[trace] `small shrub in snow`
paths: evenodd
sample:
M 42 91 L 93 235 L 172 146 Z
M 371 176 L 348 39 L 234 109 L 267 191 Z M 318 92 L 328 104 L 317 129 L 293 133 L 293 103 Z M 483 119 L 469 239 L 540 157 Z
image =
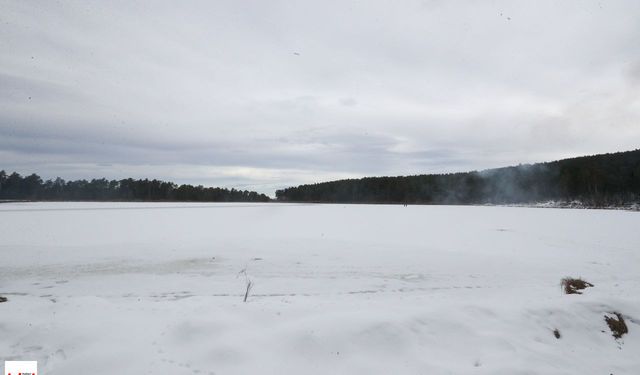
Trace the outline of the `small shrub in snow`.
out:
M 248 298 L 248 297 L 253 285 L 252 281 L 249 279 L 247 279 L 246 290 L 244 297 L 243 303 L 244 302 L 246 302 Z
M 619 339 L 625 334 L 628 333 L 628 328 L 621 314 L 617 312 L 613 312 L 604 316 L 605 320 L 611 331 L 614 338 Z
M 6 297 L 0 296 L 0 303 L 7 302 L 8 300 Z
M 561 286 L 563 290 L 566 294 L 583 294 L 579 291 L 589 287 L 593 287 L 594 285 L 586 281 L 579 278 L 574 278 L 566 277 L 561 280 Z
M 249 277 L 247 273 L 246 268 L 244 268 L 244 269 L 240 271 L 238 275 L 242 274 L 243 275 L 244 275 L 246 286 L 243 302 L 247 302 L 248 297 L 253 286 L 253 282 L 252 281 Z

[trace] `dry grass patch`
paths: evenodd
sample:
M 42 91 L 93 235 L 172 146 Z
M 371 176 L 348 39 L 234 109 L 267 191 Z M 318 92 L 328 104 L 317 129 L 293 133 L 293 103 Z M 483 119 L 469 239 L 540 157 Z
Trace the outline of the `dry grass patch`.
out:
M 604 316 L 605 320 L 611 331 L 614 338 L 619 339 L 625 334 L 628 333 L 628 328 L 621 314 L 617 312 L 613 312 Z
M 561 280 L 561 286 L 563 290 L 566 294 L 583 294 L 579 291 L 589 287 L 593 287 L 594 285 L 580 278 L 574 278 L 566 277 Z

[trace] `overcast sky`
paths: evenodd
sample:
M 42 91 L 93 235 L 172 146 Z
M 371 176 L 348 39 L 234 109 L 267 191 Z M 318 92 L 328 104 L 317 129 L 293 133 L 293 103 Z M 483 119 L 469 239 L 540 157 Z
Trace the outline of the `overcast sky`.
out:
M 160 178 L 177 182 L 253 189 L 270 194 L 279 187 L 350 177 L 464 171 L 598 153 L 629 150 L 640 147 L 640 1 L 320 1 L 223 1 L 123 2 L 0 1 L 0 169 L 65 178 Z

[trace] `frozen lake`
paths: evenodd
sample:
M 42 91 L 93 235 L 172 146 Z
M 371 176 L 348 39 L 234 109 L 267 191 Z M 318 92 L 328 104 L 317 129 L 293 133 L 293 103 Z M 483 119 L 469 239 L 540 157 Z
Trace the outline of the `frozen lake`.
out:
M 0 203 L 0 295 L 9 299 L 0 305 L 0 359 L 38 360 L 41 373 L 49 375 L 88 372 L 95 374 L 518 374 L 637 374 L 640 369 L 640 213 L 621 211 L 457 206 L 341 205 L 130 203 Z M 559 283 L 564 276 L 582 277 L 596 285 L 580 295 L 562 295 Z M 603 314 L 619 311 L 626 319 L 630 332 L 618 341 L 611 337 Z M 247 277 L 254 283 L 247 302 L 243 303 Z M 561 339 L 554 338 L 554 328 L 561 333 Z

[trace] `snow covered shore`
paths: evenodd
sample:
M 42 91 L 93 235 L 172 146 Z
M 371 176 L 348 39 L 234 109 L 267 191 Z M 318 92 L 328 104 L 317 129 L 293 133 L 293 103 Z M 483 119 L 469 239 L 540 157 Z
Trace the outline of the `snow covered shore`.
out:
M 593 206 L 580 201 L 546 201 L 544 202 L 515 204 L 497 205 L 493 206 L 520 207 L 550 208 L 589 209 L 598 209 L 617 210 L 640 211 L 640 203 L 629 203 L 622 205 L 597 206 Z
M 258 204 L 104 203 L 8 203 L 0 205 L 0 294 L 9 300 L 0 304 L 0 360 L 38 360 L 40 373 L 48 375 L 86 372 L 102 374 L 638 374 L 640 362 L 640 213 L 624 211 L 555 209 L 542 210 L 514 207 Z M 564 276 L 582 277 L 595 285 L 580 295 L 562 295 L 559 283 Z M 615 341 L 603 317 L 614 311 L 624 315 L 630 332 Z M 242 302 L 246 289 L 246 275 L 254 284 L 246 304 Z

